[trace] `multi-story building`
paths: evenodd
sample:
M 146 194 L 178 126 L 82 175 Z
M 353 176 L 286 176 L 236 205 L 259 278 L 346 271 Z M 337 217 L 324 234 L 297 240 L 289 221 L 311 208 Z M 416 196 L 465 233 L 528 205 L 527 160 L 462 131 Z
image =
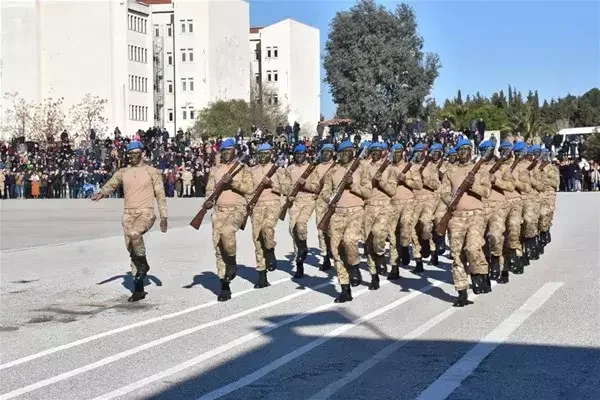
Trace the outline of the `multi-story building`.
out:
M 154 85 L 156 104 L 155 117 L 157 126 L 164 126 L 172 134 L 180 129 L 184 131 L 193 127 L 198 112 L 218 100 L 242 99 L 248 101 L 250 97 L 250 57 L 247 50 L 249 23 L 249 3 L 245 0 L 143 0 L 151 6 L 153 18 L 152 34 L 154 38 L 154 67 L 155 74 Z
M 129 135 L 153 125 L 153 109 L 152 18 L 149 5 L 132 1 L 61 1 L 5 0 L 2 4 L 2 50 L 1 54 L 2 72 L 2 93 L 17 92 L 22 99 L 37 103 L 50 96 L 64 98 L 64 112 L 68 111 L 71 106 L 80 102 L 87 93 L 107 100 L 104 115 L 107 119 L 110 131 L 118 126 L 122 133 Z
M 268 26 L 250 28 L 250 52 L 252 59 L 252 79 L 254 85 L 260 85 L 270 90 L 262 90 L 267 94 L 263 100 L 270 103 L 278 103 L 288 116 L 288 121 L 281 121 L 292 124 L 296 121 L 301 125 L 303 133 L 308 132 L 313 133 L 319 120 L 320 112 L 320 36 L 318 29 L 301 23 L 291 19 L 287 19 Z

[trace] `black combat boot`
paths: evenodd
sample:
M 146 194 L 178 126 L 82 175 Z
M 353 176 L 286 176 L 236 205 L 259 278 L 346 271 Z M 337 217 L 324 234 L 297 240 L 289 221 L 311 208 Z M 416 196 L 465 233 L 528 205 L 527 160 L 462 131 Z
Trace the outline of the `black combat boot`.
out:
M 147 262 L 146 256 L 132 256 L 131 258 L 136 268 L 136 274 L 134 277 L 134 291 L 128 299 L 129 302 L 136 302 L 144 299 L 147 294 L 144 290 L 144 282 L 148 272 L 150 268 Z
M 323 262 L 319 268 L 320 271 L 327 271 L 331 269 L 332 268 L 330 256 L 331 255 L 327 254 L 324 256 L 324 260 Z
M 458 296 L 454 303 L 453 304 L 454 307 L 463 307 L 470 304 L 473 304 L 473 302 L 468 300 L 468 297 L 467 290 L 459 290 L 458 292 Z
M 413 268 L 412 273 L 416 274 L 423 273 L 424 271 L 423 263 L 421 258 L 415 258 L 416 265 L 414 269 Z
M 518 258 L 516 249 L 509 249 L 507 255 L 505 262 L 506 262 L 508 270 L 509 270 L 514 273 L 516 269 L 518 262 Z
M 258 271 L 259 276 L 258 281 L 255 285 L 254 288 L 257 289 L 264 288 L 270 286 L 270 284 L 267 279 L 267 272 L 266 270 L 264 271 Z
M 225 278 L 228 282 L 232 282 L 230 281 L 234 280 L 237 275 L 237 264 L 236 257 L 235 255 L 233 256 L 229 256 L 224 258 L 225 265 L 226 267 Z
M 410 258 L 409 247 L 407 246 L 405 247 L 401 247 L 400 250 L 401 262 L 403 266 L 408 266 L 410 263 Z
M 539 255 L 537 249 L 537 242 L 535 237 L 526 239 L 527 241 L 527 246 L 529 250 L 529 259 L 532 260 L 539 260 Z
M 509 282 L 509 271 L 507 270 L 503 271 L 501 271 L 501 274 L 497 281 L 498 284 L 505 284 Z
M 300 261 L 304 262 L 308 254 L 307 240 L 298 240 L 298 246 L 297 244 L 298 251 L 297 260 L 295 261 Z
M 265 252 L 265 256 L 266 266 L 268 271 L 271 272 L 275 271 L 278 267 L 277 260 L 275 254 L 275 249 L 266 249 Z
M 380 275 L 386 276 L 388 273 L 387 267 L 387 263 L 385 261 L 385 256 L 383 255 L 379 255 L 375 254 L 374 259 L 376 266 L 377 273 Z
M 358 286 L 362 283 L 362 279 L 359 267 L 361 265 L 359 264 L 355 265 L 350 267 L 350 283 L 352 287 L 354 287 Z
M 387 280 L 396 280 L 400 278 L 399 269 L 398 265 L 393 265 L 390 272 L 387 277 Z
M 524 273 L 525 261 L 526 259 L 524 255 L 520 256 L 517 256 L 516 258 L 516 262 L 515 267 L 513 273 L 519 275 Z
M 479 294 L 483 293 L 485 284 L 485 279 L 484 275 L 478 274 L 473 274 L 471 275 L 472 283 L 472 289 L 474 294 Z
M 546 243 L 549 244 L 551 243 L 551 234 L 549 229 L 547 232 L 546 230 Z
M 491 255 L 490 269 L 489 273 L 491 279 L 496 280 L 500 277 L 501 271 L 500 261 L 498 256 Z
M 440 236 L 436 234 L 434 234 L 434 241 L 436 244 L 436 253 L 439 255 L 437 256 L 441 256 L 445 253 L 446 249 L 445 236 Z
M 294 275 L 294 278 L 302 278 L 304 275 L 304 269 L 303 262 L 301 261 L 296 261 L 296 271 Z
M 422 258 L 427 258 L 431 255 L 431 251 L 430 244 L 429 240 L 418 239 L 421 245 L 421 254 Z
M 370 290 L 378 290 L 380 287 L 380 283 L 379 276 L 376 272 L 376 274 L 371 274 L 371 281 L 368 288 Z
M 537 246 L 537 251 L 539 255 L 543 255 L 544 253 L 545 241 L 545 237 L 540 233 L 537 238 L 536 240 Z
M 353 300 L 351 293 L 350 285 L 345 284 L 341 284 L 341 294 L 333 301 L 336 303 L 342 303 Z
M 229 283 L 226 279 L 222 279 L 220 280 L 221 284 L 221 291 L 219 295 L 217 300 L 220 302 L 224 302 L 230 300 L 232 296 L 231 291 L 229 284 Z
M 437 251 L 435 251 L 431 253 L 430 265 L 436 266 L 440 265 L 439 264 L 438 254 Z

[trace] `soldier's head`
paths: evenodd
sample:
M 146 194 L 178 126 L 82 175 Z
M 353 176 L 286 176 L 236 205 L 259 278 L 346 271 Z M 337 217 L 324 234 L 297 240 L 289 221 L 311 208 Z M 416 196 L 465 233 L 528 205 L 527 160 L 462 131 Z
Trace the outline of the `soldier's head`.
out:
M 369 149 L 371 145 L 371 141 L 362 141 L 359 146 L 359 150 L 361 153 L 367 149 L 365 155 L 365 157 L 367 157 L 369 152 Z
M 467 139 L 462 139 L 458 141 L 456 147 L 459 164 L 468 164 L 471 159 L 472 150 L 472 146 L 471 142 Z
M 426 148 L 424 144 L 423 143 L 419 143 L 414 146 L 413 151 L 414 162 L 418 163 L 422 161 L 424 158 L 426 154 Z
M 442 156 L 443 148 L 441 144 L 437 143 L 436 143 L 431 146 L 430 150 L 431 158 L 433 162 L 438 162 Z
M 494 145 L 491 141 L 487 140 L 482 142 L 479 147 L 481 154 L 485 156 L 485 160 L 487 161 L 491 160 L 494 156 L 494 153 L 492 149 L 493 149 Z
M 392 153 L 392 160 L 394 164 L 396 164 L 402 161 L 404 152 L 404 148 L 402 144 L 398 143 L 397 143 L 393 145 L 391 149 Z
M 455 148 L 453 147 L 452 147 L 448 150 L 447 154 L 447 158 L 449 163 L 451 164 L 455 164 L 457 160 L 457 152 Z
M 294 149 L 294 162 L 297 164 L 303 164 L 306 159 L 306 146 L 303 144 L 298 144 Z
M 382 143 L 378 142 L 373 142 L 369 147 L 369 154 L 371 158 L 372 161 L 375 162 L 379 161 L 382 157 L 383 149 Z
M 516 158 L 521 158 L 525 157 L 527 150 L 526 142 L 520 141 L 513 146 L 513 151 L 515 155 Z
M 354 156 L 354 149 L 352 143 L 348 141 L 347 141 L 340 143 L 338 147 L 338 159 L 340 163 L 341 164 L 345 165 L 349 163 L 353 160 Z
M 129 162 L 130 165 L 135 166 L 139 165 L 142 160 L 143 144 L 138 141 L 131 141 L 127 146 L 127 150 Z
M 531 146 L 533 155 L 532 159 L 540 159 L 540 157 L 542 153 L 542 149 L 540 145 L 539 144 L 535 144 Z
M 235 155 L 235 140 L 231 138 L 228 138 L 221 142 L 220 153 L 220 160 L 222 164 L 228 164 L 234 159 Z
M 500 155 L 500 157 L 505 159 L 509 159 L 513 148 L 513 144 L 512 143 L 507 141 L 502 141 L 499 147 Z
M 324 162 L 330 162 L 333 157 L 334 152 L 334 148 L 333 144 L 324 144 L 321 150 L 321 161 Z
M 271 160 L 272 148 L 270 144 L 266 143 L 263 143 L 258 146 L 257 151 L 257 160 L 260 165 L 264 165 L 270 162 Z

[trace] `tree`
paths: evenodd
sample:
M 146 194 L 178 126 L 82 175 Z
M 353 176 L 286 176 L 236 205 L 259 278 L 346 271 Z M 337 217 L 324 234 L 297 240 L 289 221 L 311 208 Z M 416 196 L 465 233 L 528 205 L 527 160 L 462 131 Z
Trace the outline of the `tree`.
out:
M 25 137 L 30 140 L 30 136 L 33 119 L 33 104 L 20 97 L 17 91 L 13 93 L 6 93 L 4 96 L 5 104 L 8 104 L 8 108 L 6 108 L 4 119 L 1 128 L 3 132 L 13 137 Z
M 582 146 L 582 156 L 586 159 L 591 160 L 595 160 L 596 162 L 600 162 L 600 131 L 597 127 L 593 133 L 586 137 L 585 141 Z
M 81 102 L 71 107 L 69 111 L 70 123 L 71 129 L 75 130 L 75 134 L 79 139 L 89 140 L 90 129 L 94 129 L 96 133 L 97 137 L 101 137 L 108 130 L 107 121 L 103 114 L 107 100 L 103 99 L 98 96 L 92 96 L 90 93 L 86 94 Z
M 47 97 L 43 102 L 36 105 L 32 125 L 32 139 L 39 141 L 46 141 L 49 137 L 58 138 L 65 129 L 65 114 L 62 109 L 63 102 L 63 98 L 54 99 L 53 97 Z
M 262 93 L 262 99 L 259 98 L 259 90 L 258 85 L 255 83 L 251 85 L 251 98 L 250 105 L 252 122 L 258 125 L 263 124 L 270 132 L 274 132 L 279 123 L 288 123 L 288 109 L 283 107 L 281 103 L 281 100 L 275 88 L 263 82 Z
M 211 104 L 206 108 L 200 111 L 196 120 L 192 133 L 195 137 L 199 137 L 207 133 L 209 137 L 234 137 L 238 128 L 249 127 L 252 123 L 250 106 L 245 100 L 237 100 L 221 101 L 221 100 Z
M 357 128 L 366 128 L 375 124 L 381 131 L 390 123 L 405 122 L 408 117 L 415 117 L 420 113 L 423 101 L 428 94 L 437 76 L 440 67 L 439 58 L 436 54 L 423 52 L 423 38 L 418 34 L 416 18 L 412 8 L 405 4 L 398 5 L 393 13 L 384 7 L 376 5 L 375 0 L 361 0 L 348 11 L 337 12 L 331 23 L 329 36 L 325 46 L 324 67 L 326 74 L 325 82 L 329 83 L 333 99 L 337 106 L 337 116 L 352 119 Z

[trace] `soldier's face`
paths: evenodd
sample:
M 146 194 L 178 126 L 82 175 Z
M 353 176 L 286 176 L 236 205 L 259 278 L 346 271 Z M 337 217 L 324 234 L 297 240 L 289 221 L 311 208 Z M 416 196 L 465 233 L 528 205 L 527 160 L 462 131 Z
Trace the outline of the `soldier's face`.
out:
M 492 159 L 494 156 L 494 152 L 490 150 L 489 153 L 488 150 L 489 149 L 485 149 L 483 154 L 485 154 L 486 151 L 487 153 L 488 151 L 487 156 L 484 158 L 488 161 L 492 160 Z
M 395 163 L 399 163 L 401 160 L 402 162 L 403 155 L 403 151 L 401 150 L 395 150 L 393 153 L 393 162 Z
M 420 162 L 423 160 L 423 153 L 422 151 L 418 151 L 414 153 L 414 158 L 415 162 L 419 163 Z
M 461 164 L 465 164 L 469 162 L 471 158 L 471 148 L 467 146 L 463 146 L 457 150 L 457 153 L 458 159 Z
M 536 151 L 533 153 L 533 157 L 531 158 L 538 159 L 539 159 L 541 154 L 541 151 Z
M 260 165 L 264 165 L 270 162 L 271 158 L 271 156 L 270 151 L 262 151 L 257 154 L 257 160 Z
M 380 149 L 374 149 L 370 151 L 370 154 L 372 161 L 376 162 L 380 160 L 382 157 L 382 150 Z
M 454 164 L 457 160 L 457 155 L 455 154 L 453 154 L 448 157 L 448 160 L 450 164 Z
M 226 164 L 232 161 L 234 157 L 235 153 L 235 149 L 233 148 L 228 148 L 223 150 L 222 149 L 220 156 L 221 159 L 221 163 Z
M 441 152 L 437 151 L 436 151 L 431 154 L 432 161 L 435 162 L 439 161 L 439 160 L 441 157 Z
M 306 158 L 306 153 L 295 153 L 294 156 L 294 160 L 296 164 L 300 164 L 304 163 L 304 162 Z
M 129 160 L 129 163 L 134 166 L 139 165 L 142 159 L 142 151 L 138 149 L 137 150 L 133 150 L 129 152 L 128 156 Z
M 338 154 L 339 159 L 341 164 L 347 164 L 351 162 L 353 158 L 353 150 L 349 148 L 344 150 Z
M 326 150 L 321 153 L 321 157 L 323 162 L 329 162 L 333 157 L 333 152 L 330 150 Z

